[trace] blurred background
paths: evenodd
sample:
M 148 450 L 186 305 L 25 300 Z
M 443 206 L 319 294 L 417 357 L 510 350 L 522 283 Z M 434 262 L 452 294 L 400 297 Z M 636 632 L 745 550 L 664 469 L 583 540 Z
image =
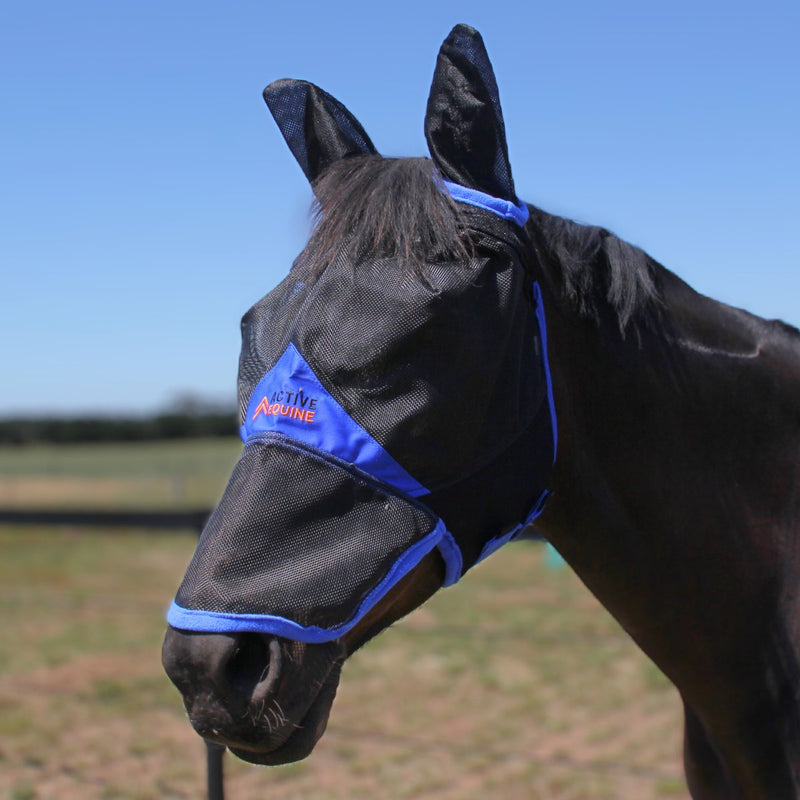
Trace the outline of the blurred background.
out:
M 497 74 L 518 193 L 545 210 L 609 228 L 641 247 L 700 291 L 766 317 L 800 323 L 800 154 L 800 8 L 796 2 L 587 2 L 486 4 L 468 0 L 390 5 L 309 3 L 32 1 L 4 7 L 0 41 L 0 303 L 0 509 L 192 512 L 212 508 L 238 455 L 234 404 L 240 316 L 283 277 L 308 234 L 311 192 L 260 98 L 262 87 L 280 76 L 310 79 L 346 103 L 384 155 L 424 154 L 423 116 L 438 46 L 454 24 L 466 21 L 482 32 Z M 229 797 L 406 797 L 471 798 L 502 790 L 509 799 L 686 797 L 680 766 L 680 711 L 675 693 L 575 579 L 538 545 L 520 543 L 495 557 L 355 657 L 347 667 L 327 735 L 309 761 L 275 771 L 229 763 Z M 158 663 L 163 615 L 194 547 L 196 531 L 73 525 L 0 524 L 0 795 L 14 799 L 202 797 L 203 751 Z

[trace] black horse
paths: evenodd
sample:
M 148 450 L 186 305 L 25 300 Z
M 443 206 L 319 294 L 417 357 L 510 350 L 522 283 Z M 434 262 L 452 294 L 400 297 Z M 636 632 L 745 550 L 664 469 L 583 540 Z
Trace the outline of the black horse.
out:
M 685 706 L 685 768 L 693 798 L 800 799 L 800 334 L 785 324 L 763 320 L 700 295 L 650 257 L 601 228 L 581 226 L 518 202 L 513 186 L 495 80 L 478 32 L 458 25 L 441 47 L 425 118 L 431 159 L 382 159 L 357 121 L 338 102 L 311 84 L 282 80 L 265 89 L 265 99 L 317 194 L 318 226 L 286 280 L 244 318 L 240 387 L 245 453 L 203 538 L 171 612 L 163 653 L 165 668 L 182 693 L 195 730 L 252 763 L 280 764 L 307 756 L 324 730 L 343 662 L 353 651 L 506 541 L 535 532 L 552 543 L 591 590 L 678 688 Z

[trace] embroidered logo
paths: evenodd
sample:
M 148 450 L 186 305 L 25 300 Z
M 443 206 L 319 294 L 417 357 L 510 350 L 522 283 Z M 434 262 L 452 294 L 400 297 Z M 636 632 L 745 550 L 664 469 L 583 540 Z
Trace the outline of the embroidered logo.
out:
M 298 391 L 286 391 L 282 390 L 273 392 L 270 398 L 264 395 L 256 407 L 250 421 L 254 421 L 261 415 L 267 416 L 284 417 L 309 424 L 313 424 L 315 420 L 318 398 L 306 394 L 302 389 Z

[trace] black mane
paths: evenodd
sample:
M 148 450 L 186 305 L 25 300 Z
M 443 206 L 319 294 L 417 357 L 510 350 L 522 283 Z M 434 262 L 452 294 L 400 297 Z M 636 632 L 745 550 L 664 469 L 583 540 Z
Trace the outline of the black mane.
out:
M 299 259 L 319 275 L 344 248 L 353 263 L 373 257 L 400 257 L 410 269 L 418 274 L 424 265 L 434 261 L 470 258 L 470 246 L 459 206 L 441 187 L 441 176 L 429 158 L 386 158 L 376 155 L 350 157 L 337 162 L 315 183 L 314 230 Z M 600 227 L 582 225 L 532 207 L 528 228 L 535 242 L 540 242 L 561 276 L 563 295 L 584 315 L 597 320 L 611 312 L 622 330 L 659 295 L 655 280 L 655 262 L 642 251 Z
M 580 314 L 598 321 L 609 311 L 615 315 L 621 332 L 646 308 L 652 308 L 659 295 L 656 278 L 659 265 L 642 250 L 624 241 L 602 227 L 584 225 L 544 212 L 530 205 L 531 216 L 528 225 L 532 226 L 535 239 L 542 242 L 547 256 L 557 265 L 565 298 L 573 304 Z

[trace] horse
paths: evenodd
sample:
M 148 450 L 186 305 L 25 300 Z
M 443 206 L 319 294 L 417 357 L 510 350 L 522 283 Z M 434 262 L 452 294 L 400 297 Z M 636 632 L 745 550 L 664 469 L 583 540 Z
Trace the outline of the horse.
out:
M 508 541 L 536 535 L 547 540 L 679 691 L 685 712 L 684 761 L 688 789 L 695 800 L 789 800 L 800 796 L 800 332 L 782 322 L 764 320 L 701 295 L 647 254 L 602 228 L 577 224 L 520 201 L 514 190 L 495 75 L 478 31 L 458 24 L 439 50 L 425 118 L 430 158 L 382 158 L 356 118 L 334 98 L 307 81 L 281 80 L 267 86 L 264 99 L 316 194 L 317 224 L 286 279 L 244 316 L 239 388 L 244 451 L 169 612 L 162 661 L 198 734 L 254 764 L 282 764 L 307 757 L 325 730 L 343 662 L 358 648 Z

